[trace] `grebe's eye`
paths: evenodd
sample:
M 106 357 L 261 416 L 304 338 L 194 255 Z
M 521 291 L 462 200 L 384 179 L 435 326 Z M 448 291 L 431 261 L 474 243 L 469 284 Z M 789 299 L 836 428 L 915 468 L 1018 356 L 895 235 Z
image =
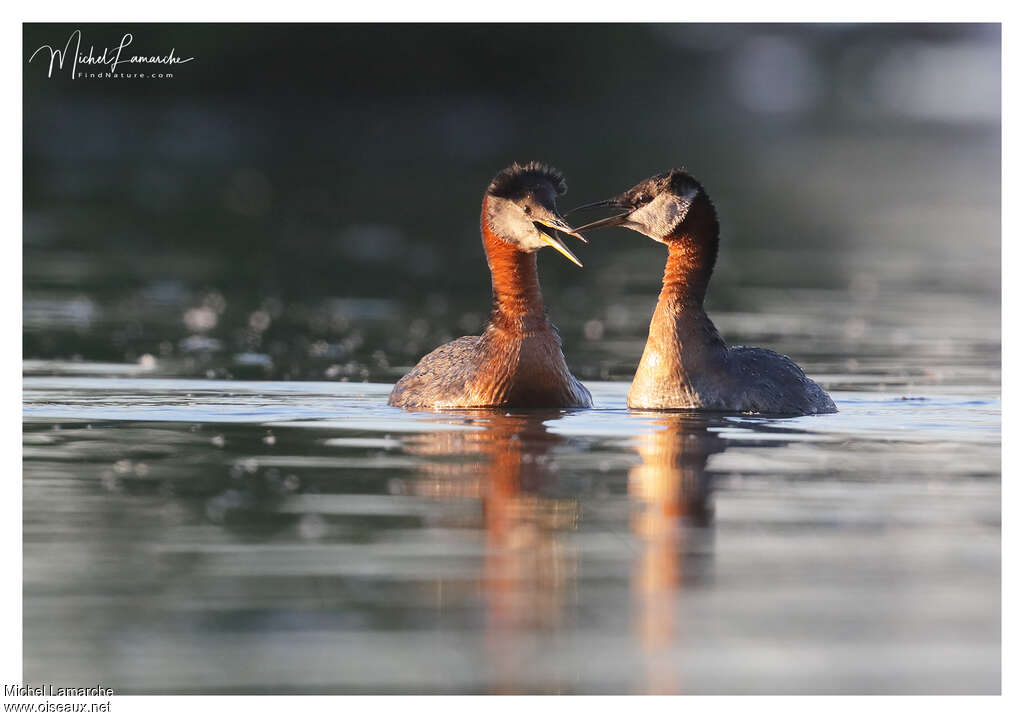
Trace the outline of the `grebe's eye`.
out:
M 523 205 L 523 210 L 526 215 L 531 215 L 531 208 L 527 205 Z
M 638 207 L 645 204 L 649 203 L 651 201 L 651 197 L 645 193 L 639 193 L 634 199 L 634 205 Z

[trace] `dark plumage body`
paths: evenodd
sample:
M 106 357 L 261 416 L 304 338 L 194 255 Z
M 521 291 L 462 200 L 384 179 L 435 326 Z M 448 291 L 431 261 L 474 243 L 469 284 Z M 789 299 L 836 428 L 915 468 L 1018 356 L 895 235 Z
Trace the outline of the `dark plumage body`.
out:
M 490 324 L 481 336 L 465 336 L 441 346 L 423 358 L 395 387 L 388 404 L 409 408 L 443 408 L 450 407 L 585 408 L 591 405 L 591 394 L 569 371 L 561 351 L 559 338 L 553 328 L 528 337 L 508 336 Z
M 747 347 L 728 347 L 704 310 L 703 301 L 718 253 L 719 227 L 713 204 L 701 185 L 680 169 L 648 179 L 620 196 L 599 204 L 629 210 L 624 214 L 581 227 L 577 231 L 604 226 L 624 225 L 667 245 L 669 252 L 660 296 L 650 326 L 648 339 L 628 396 L 628 407 L 640 409 L 701 409 L 789 415 L 832 413 L 838 410 L 828 394 L 787 357 L 766 349 Z
M 482 335 L 461 337 L 432 351 L 395 385 L 388 401 L 390 405 L 408 408 L 503 407 L 536 408 L 575 408 L 591 406 L 591 394 L 570 372 L 562 353 L 560 339 L 544 308 L 537 273 L 535 249 L 530 251 L 500 235 L 493 227 L 494 207 L 489 205 L 499 197 L 489 191 L 484 200 L 481 217 L 481 234 L 492 277 L 493 306 L 489 321 Z M 492 185 L 501 193 L 516 197 L 517 187 L 508 189 L 496 179 Z
M 681 409 L 685 408 L 787 415 L 798 415 L 836 412 L 836 407 L 826 392 L 805 374 L 790 358 L 767 349 L 741 346 L 728 347 L 703 309 L 679 304 L 674 298 L 662 298 L 656 308 L 645 349 L 629 392 L 628 407 L 640 409 Z

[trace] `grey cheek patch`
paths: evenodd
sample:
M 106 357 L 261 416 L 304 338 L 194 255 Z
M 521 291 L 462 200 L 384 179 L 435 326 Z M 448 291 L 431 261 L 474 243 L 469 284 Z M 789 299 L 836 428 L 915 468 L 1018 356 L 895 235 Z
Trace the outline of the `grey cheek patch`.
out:
M 516 237 L 521 235 L 523 228 L 517 225 L 516 215 L 519 211 L 511 202 L 503 198 L 493 198 L 489 199 L 489 209 L 488 218 L 491 229 L 503 239 L 507 241 L 515 241 Z
M 517 204 L 509 200 L 502 198 L 490 197 L 488 208 L 488 222 L 492 231 L 500 238 L 525 250 L 536 250 L 546 245 L 531 221 L 522 211 Z
M 682 195 L 664 193 L 660 194 L 651 202 L 630 215 L 628 227 L 644 233 L 653 238 L 659 239 L 669 234 L 685 217 L 699 190 L 695 188 Z

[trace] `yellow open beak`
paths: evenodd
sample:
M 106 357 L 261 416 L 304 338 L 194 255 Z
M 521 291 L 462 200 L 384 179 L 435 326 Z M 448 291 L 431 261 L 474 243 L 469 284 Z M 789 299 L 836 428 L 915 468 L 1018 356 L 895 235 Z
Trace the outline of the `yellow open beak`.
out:
M 583 236 L 573 231 L 572 229 L 566 222 L 556 215 L 552 217 L 538 217 L 534 220 L 536 224 L 555 230 L 550 232 L 541 230 L 540 233 L 545 242 L 579 267 L 583 266 L 581 262 L 557 236 L 557 230 L 579 238 L 585 243 L 588 242 Z
M 576 237 L 585 243 L 589 241 L 583 236 L 572 229 L 564 220 L 559 217 L 542 217 L 534 219 L 538 223 L 557 230 L 569 235 Z
M 555 249 L 564 256 L 579 267 L 583 266 L 581 261 L 572 253 L 564 243 L 553 234 L 549 234 L 546 232 L 541 232 L 542 235 L 546 243 Z

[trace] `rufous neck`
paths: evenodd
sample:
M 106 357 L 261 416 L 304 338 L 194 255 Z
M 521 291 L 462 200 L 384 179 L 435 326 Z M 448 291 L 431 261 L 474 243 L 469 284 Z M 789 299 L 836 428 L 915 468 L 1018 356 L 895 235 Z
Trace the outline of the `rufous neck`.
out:
M 661 293 L 659 299 L 663 302 L 669 301 L 681 307 L 701 309 L 717 256 L 719 237 L 719 229 L 714 209 L 706 195 L 702 192 L 695 200 L 684 220 L 665 241 L 668 247 L 669 253 L 665 268 Z
M 481 221 L 481 229 L 484 248 L 492 278 L 492 323 L 516 331 L 530 331 L 548 327 L 538 278 L 535 254 L 522 251 L 510 243 L 503 240 L 492 231 L 487 220 L 487 201 L 485 197 Z

